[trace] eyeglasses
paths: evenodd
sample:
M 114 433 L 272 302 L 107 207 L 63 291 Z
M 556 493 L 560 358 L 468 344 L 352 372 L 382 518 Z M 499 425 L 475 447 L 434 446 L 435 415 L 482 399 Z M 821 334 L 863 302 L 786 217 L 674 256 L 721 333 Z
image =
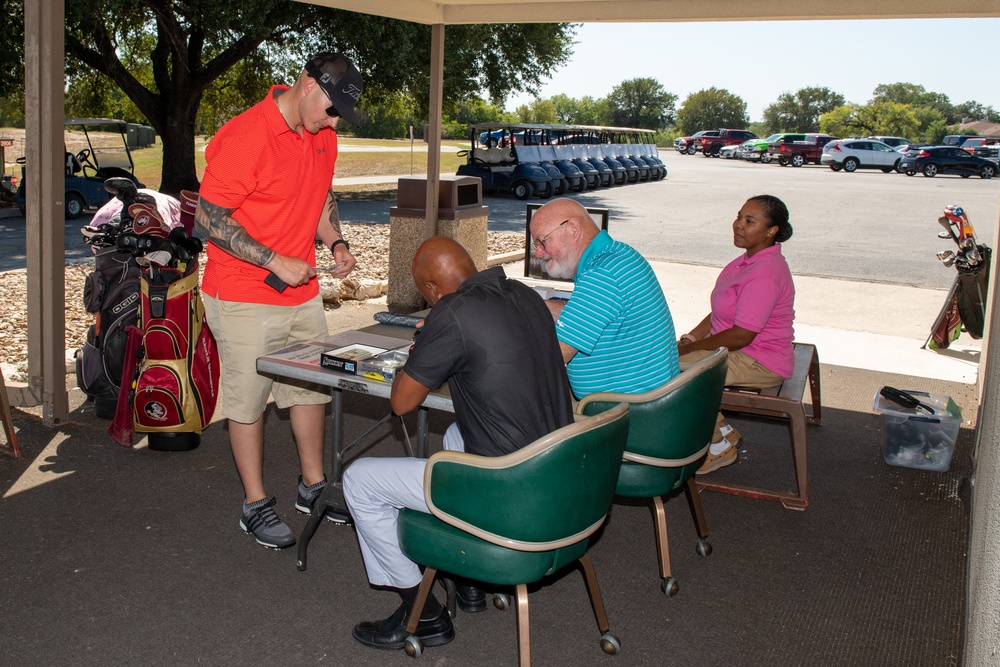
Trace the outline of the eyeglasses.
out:
M 567 223 L 571 219 L 566 219 L 554 228 L 547 234 L 544 236 L 534 240 L 532 243 L 533 248 L 541 248 L 544 252 L 546 249 L 546 244 L 548 239 L 560 228 Z
M 335 117 L 341 117 L 341 115 L 334 105 L 330 105 L 325 111 L 328 116 L 332 118 Z

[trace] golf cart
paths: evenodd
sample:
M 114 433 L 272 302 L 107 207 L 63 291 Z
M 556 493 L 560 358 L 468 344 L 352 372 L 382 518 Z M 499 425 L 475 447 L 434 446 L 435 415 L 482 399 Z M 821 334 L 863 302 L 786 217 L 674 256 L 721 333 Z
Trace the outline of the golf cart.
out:
M 126 139 L 127 125 L 125 121 L 113 119 L 83 118 L 79 119 L 66 119 L 64 125 L 64 141 L 66 148 L 65 189 L 65 217 L 70 220 L 78 218 L 87 208 L 100 208 L 112 197 L 104 188 L 104 183 L 108 178 L 119 177 L 127 178 L 135 183 L 138 188 L 144 187 L 134 176 L 134 164 Z M 16 161 L 21 165 L 21 176 L 16 194 L 16 201 L 21 213 L 25 215 L 27 170 L 24 158 L 20 158 Z
M 528 125 L 487 123 L 469 126 L 471 146 L 469 150 L 461 151 L 457 155 L 466 157 L 468 163 L 459 166 L 456 174 L 481 178 L 484 194 L 511 192 L 518 199 L 525 200 L 534 195 L 547 198 L 565 189 L 563 176 L 553 165 L 550 171 L 536 159 L 526 159 L 524 144 Z

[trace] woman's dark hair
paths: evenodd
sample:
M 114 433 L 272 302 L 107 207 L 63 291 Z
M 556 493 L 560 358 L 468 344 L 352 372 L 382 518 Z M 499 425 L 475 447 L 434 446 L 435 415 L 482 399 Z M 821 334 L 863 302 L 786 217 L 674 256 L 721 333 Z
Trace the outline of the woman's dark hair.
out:
M 776 226 L 779 228 L 775 235 L 775 242 L 784 242 L 791 238 L 793 231 L 792 227 L 789 222 L 789 214 L 786 205 L 777 197 L 770 195 L 757 195 L 747 200 L 760 203 L 764 208 L 768 218 L 768 227 L 772 227 Z

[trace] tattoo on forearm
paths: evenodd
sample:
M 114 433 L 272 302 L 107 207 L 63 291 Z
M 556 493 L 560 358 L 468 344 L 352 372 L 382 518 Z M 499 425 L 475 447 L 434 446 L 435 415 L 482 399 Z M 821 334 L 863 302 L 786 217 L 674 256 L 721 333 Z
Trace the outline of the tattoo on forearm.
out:
M 331 187 L 328 193 L 332 204 L 330 210 L 329 221 L 332 227 L 337 234 L 342 236 L 338 209 L 336 196 Z
M 252 238 L 246 231 L 232 216 L 233 209 L 227 209 L 214 205 L 201 197 L 195 217 L 197 231 L 221 249 L 249 263 L 263 267 L 274 258 L 275 252 Z

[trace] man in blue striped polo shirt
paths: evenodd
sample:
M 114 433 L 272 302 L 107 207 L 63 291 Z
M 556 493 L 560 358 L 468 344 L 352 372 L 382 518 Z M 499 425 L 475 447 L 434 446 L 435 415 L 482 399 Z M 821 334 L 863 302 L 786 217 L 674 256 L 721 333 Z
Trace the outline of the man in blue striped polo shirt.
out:
M 563 198 L 549 202 L 532 215 L 530 226 L 535 258 L 553 278 L 574 279 L 575 287 L 569 301 L 546 301 L 556 320 L 556 329 L 573 393 L 578 398 L 597 391 L 640 393 L 654 389 L 677 375 L 679 371 L 675 331 L 667 303 L 655 274 L 646 260 L 632 247 L 614 240 L 596 225 L 583 206 L 574 200 Z

